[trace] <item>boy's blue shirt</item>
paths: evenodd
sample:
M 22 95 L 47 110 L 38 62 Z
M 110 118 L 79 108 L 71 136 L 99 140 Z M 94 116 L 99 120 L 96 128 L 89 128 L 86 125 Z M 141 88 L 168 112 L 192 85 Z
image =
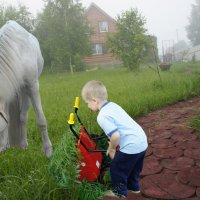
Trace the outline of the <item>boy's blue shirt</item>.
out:
M 97 121 L 100 126 L 108 137 L 110 137 L 114 132 L 118 131 L 120 134 L 120 151 L 124 153 L 130 154 L 134 154 L 139 153 L 147 149 L 148 145 L 147 142 L 147 138 L 145 133 L 139 124 L 136 123 L 120 106 L 115 103 L 111 102 L 106 102 L 101 108 L 99 112 L 97 117 Z

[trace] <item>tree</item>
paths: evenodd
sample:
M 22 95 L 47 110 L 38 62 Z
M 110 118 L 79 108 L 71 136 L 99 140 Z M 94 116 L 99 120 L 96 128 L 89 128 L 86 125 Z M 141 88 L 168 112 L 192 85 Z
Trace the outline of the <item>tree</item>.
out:
M 130 9 L 130 10 L 123 12 L 122 13 L 120 17 L 120 14 L 117 18 L 117 32 L 112 34 L 108 36 L 107 45 L 111 52 L 123 61 L 124 66 L 131 70 L 137 70 L 147 54 L 150 46 L 151 42 L 146 34 L 146 30 L 144 26 L 146 22 L 145 20 L 138 11 L 137 9 Z
M 42 13 L 38 14 L 35 33 L 39 40 L 42 48 L 46 63 L 46 65 L 50 66 L 53 68 L 58 67 L 73 71 L 74 66 L 78 65 L 76 69 L 80 69 L 80 65 L 84 65 L 81 62 L 82 57 L 86 55 L 90 50 L 90 44 L 89 40 L 90 34 L 90 29 L 88 24 L 85 18 L 84 11 L 81 4 L 77 1 L 69 0 L 46 0 L 47 3 Z
M 145 57 L 144 62 L 149 65 L 149 64 L 153 64 L 154 63 L 158 64 L 159 60 L 158 52 L 157 43 L 157 37 L 153 35 L 148 35 L 148 38 L 150 42 L 151 45 L 152 43 L 152 45 L 148 47 L 148 51 L 146 56 Z
M 32 32 L 34 27 L 33 28 L 34 19 L 31 13 L 29 12 L 27 7 L 21 4 L 20 3 L 18 7 L 10 6 L 6 6 L 3 4 L 1 4 L 0 7 L 0 27 L 4 25 L 8 20 L 15 20 L 17 22 L 27 30 L 27 31 Z
M 174 44 L 174 50 L 175 52 L 180 51 L 182 51 L 188 49 L 188 45 L 187 44 L 184 40 L 182 40 L 178 41 L 178 42 Z
M 200 20 L 200 0 L 196 0 L 196 4 L 193 4 L 192 7 L 191 14 L 189 20 L 189 24 L 186 28 L 188 38 L 191 42 L 193 46 L 199 45 L 200 43 L 200 22 L 199 24 Z

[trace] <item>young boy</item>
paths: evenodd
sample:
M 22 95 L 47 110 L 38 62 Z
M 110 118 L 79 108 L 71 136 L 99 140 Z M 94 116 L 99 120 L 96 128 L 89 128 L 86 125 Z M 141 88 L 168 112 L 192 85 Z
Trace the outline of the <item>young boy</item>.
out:
M 104 196 L 123 197 L 127 197 L 128 191 L 129 190 L 135 193 L 140 193 L 139 179 L 141 170 L 143 166 L 143 162 L 148 144 L 147 143 L 147 138 L 142 128 L 117 104 L 107 100 L 108 97 L 106 88 L 102 82 L 96 80 L 92 80 L 85 84 L 82 90 L 82 96 L 83 100 L 87 103 L 89 108 L 94 112 L 99 111 L 97 118 L 98 123 L 110 140 L 108 149 L 107 150 L 107 155 L 109 155 L 112 160 L 110 166 L 110 171 L 112 183 L 112 191 L 107 191 Z M 116 148 L 119 144 L 119 151 L 116 151 Z

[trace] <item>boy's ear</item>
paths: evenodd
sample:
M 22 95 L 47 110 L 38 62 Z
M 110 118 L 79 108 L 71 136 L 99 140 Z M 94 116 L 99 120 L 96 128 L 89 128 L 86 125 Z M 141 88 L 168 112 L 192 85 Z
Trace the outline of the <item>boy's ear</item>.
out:
M 96 98 L 92 98 L 92 101 L 97 102 L 98 100 Z
M 100 103 L 99 99 L 95 99 L 95 103 L 98 104 Z

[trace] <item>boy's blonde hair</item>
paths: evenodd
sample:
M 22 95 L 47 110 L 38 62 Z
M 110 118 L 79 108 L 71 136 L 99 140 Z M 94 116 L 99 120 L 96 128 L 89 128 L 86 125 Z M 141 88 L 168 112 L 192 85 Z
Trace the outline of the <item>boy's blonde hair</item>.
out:
M 84 86 L 82 90 L 82 97 L 84 101 L 87 101 L 93 99 L 91 98 L 95 98 L 101 101 L 106 101 L 108 97 L 107 90 L 105 86 L 101 81 L 96 80 L 92 80 L 88 82 L 84 85 Z

